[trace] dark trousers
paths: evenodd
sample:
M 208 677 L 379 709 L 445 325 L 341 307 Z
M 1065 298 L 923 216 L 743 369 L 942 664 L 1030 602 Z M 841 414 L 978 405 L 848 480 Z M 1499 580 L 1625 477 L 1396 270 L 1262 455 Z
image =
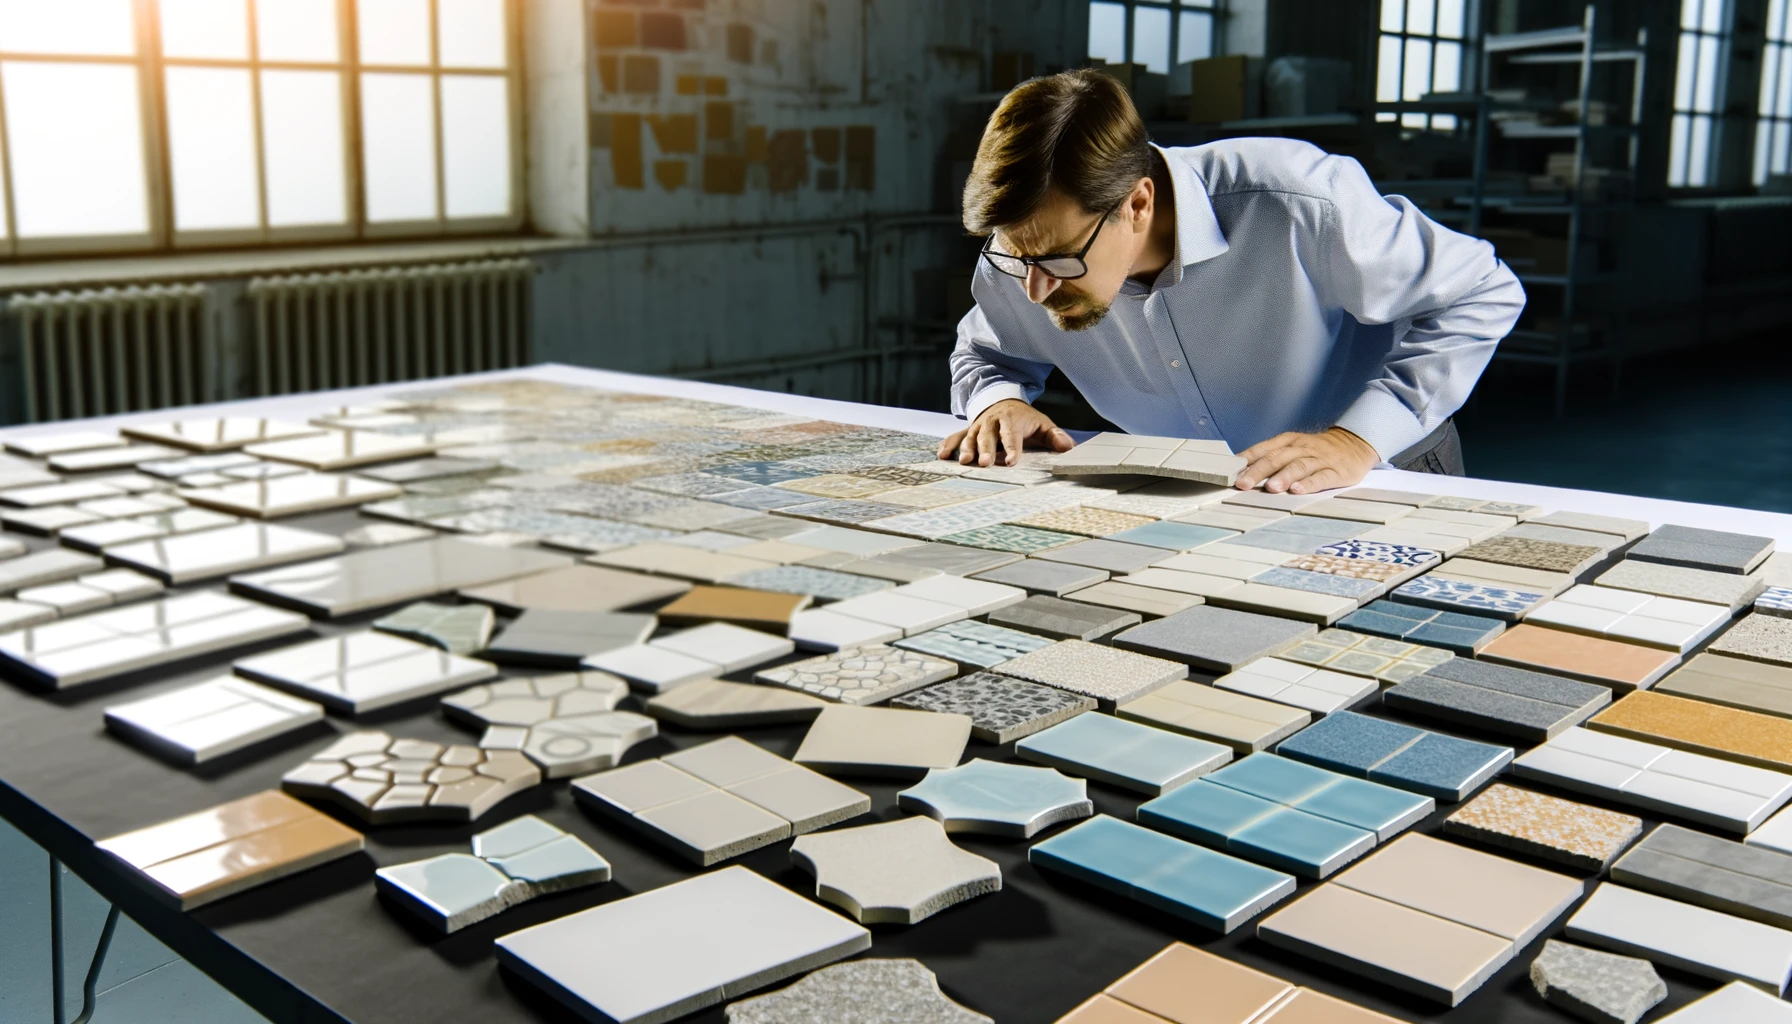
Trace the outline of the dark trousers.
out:
M 1409 471 L 1458 476 L 1466 476 L 1460 437 L 1452 419 L 1447 421 L 1411 447 L 1395 456 L 1390 462 L 1396 468 Z

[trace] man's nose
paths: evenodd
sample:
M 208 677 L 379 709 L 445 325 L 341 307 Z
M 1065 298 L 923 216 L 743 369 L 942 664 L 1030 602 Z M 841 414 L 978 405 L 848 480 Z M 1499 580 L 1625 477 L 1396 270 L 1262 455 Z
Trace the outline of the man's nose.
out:
M 1036 304 L 1043 303 L 1062 283 L 1059 279 L 1045 273 L 1035 266 L 1029 266 L 1026 281 L 1026 288 L 1030 301 Z

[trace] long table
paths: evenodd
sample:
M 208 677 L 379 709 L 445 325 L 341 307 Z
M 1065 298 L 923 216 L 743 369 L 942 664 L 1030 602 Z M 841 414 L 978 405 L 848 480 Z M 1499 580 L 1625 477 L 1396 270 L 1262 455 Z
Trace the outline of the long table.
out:
M 242 651 L 51 694 L 0 683 L 0 813 L 163 942 L 278 1024 L 478 1021 L 487 1024 L 576 1020 L 568 1011 L 496 965 L 491 944 L 504 933 L 692 876 L 691 868 L 640 838 L 576 809 L 565 783 L 538 786 L 474 825 L 410 825 L 369 829 L 366 852 L 188 913 L 173 912 L 154 900 L 129 871 L 94 848 L 93 841 L 277 786 L 283 772 L 332 740 L 338 727 L 325 725 L 192 771 L 150 757 L 104 732 L 101 709 L 122 699 L 148 696 L 227 671 Z M 876 926 L 870 957 L 919 957 L 953 997 L 1001 1022 L 1051 1022 L 1171 941 L 1180 940 L 1402 1019 L 1546 1024 L 1568 1019 L 1537 997 L 1526 976 L 1541 937 L 1458 1008 L 1448 1011 L 1258 941 L 1250 923 L 1226 937 L 1028 865 L 1025 843 L 959 834 L 958 844 L 1001 864 L 1005 887 L 910 927 Z M 371 884 L 374 868 L 467 849 L 471 834 L 523 812 L 536 814 L 586 839 L 614 864 L 614 881 L 594 888 L 543 898 L 445 938 L 384 903 Z M 190 408 L 179 416 L 244 415 L 291 418 L 449 383 L 521 378 L 707 400 L 942 436 L 960 423 L 950 416 L 560 366 L 542 366 L 467 377 Z M 1557 508 L 1768 535 L 1792 546 L 1792 516 L 1475 479 L 1447 480 L 1388 469 L 1371 472 L 1367 485 L 1516 500 Z M 426 700 L 360 717 L 354 725 L 440 742 L 472 742 L 471 734 L 449 723 Z M 814 879 L 792 865 L 782 842 L 734 860 L 793 890 L 813 895 Z M 1 431 L 0 438 L 168 420 L 161 412 Z M 715 737 L 665 725 L 659 738 L 633 749 L 630 760 L 656 756 Z M 847 779 L 872 797 L 876 820 L 899 818 L 895 794 L 908 783 Z M 1662 968 L 1671 995 L 1657 1015 L 1717 987 L 1708 981 Z M 351 510 L 282 519 L 282 523 L 339 533 L 366 521 Z M 786 757 L 794 753 L 805 726 L 750 729 L 749 738 Z M 1131 820 L 1139 798 L 1092 783 L 1097 811 Z M 313 624 L 320 636 L 364 627 L 378 612 Z M 974 743 L 966 755 L 1012 761 L 1012 748 Z M 703 1023 L 726 1019 L 719 1006 L 688 1018 Z M 1435 834 L 1448 805 L 1416 827 Z M 34 549 L 55 543 L 32 537 Z

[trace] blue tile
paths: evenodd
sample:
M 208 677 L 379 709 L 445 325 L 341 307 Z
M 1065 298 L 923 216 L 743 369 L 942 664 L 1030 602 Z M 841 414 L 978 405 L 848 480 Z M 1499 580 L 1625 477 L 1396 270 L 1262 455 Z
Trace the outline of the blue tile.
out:
M 1505 627 L 1503 622 L 1490 617 L 1450 611 L 1441 611 L 1430 620 L 1432 624 L 1447 627 L 1491 631 L 1496 634 L 1503 631 Z
M 1260 751 L 1209 775 L 1208 780 L 1277 803 L 1292 804 L 1330 784 L 1340 777 L 1334 773 Z
M 1292 805 L 1300 810 L 1374 832 L 1380 841 L 1386 841 L 1421 820 L 1435 809 L 1435 802 L 1429 797 L 1403 791 L 1389 786 L 1351 778 L 1339 778 L 1335 783 L 1304 798 Z
M 1381 593 L 1385 586 L 1377 581 L 1285 567 L 1276 567 L 1251 578 L 1251 582 L 1343 597 L 1358 599 Z
M 1376 833 L 1290 808 L 1284 807 L 1245 826 L 1227 838 L 1227 849 L 1232 853 L 1307 877 L 1324 878 L 1374 847 L 1377 841 Z
M 1383 599 L 1373 602 L 1365 606 L 1364 611 L 1378 613 L 1407 620 L 1414 624 L 1432 620 L 1437 616 L 1437 612 Z
M 1351 539 L 1327 545 L 1319 549 L 1318 553 L 1343 558 L 1376 561 L 1405 566 L 1422 566 L 1439 560 L 1441 556 L 1437 551 L 1420 547 L 1356 539 Z
M 1450 802 L 1459 802 L 1509 764 L 1513 757 L 1513 748 L 1430 733 L 1411 746 L 1370 770 L 1369 779 L 1384 782 Z
M 1138 827 L 1107 815 L 1096 815 L 1089 820 L 1034 845 L 1028 852 L 1029 863 L 1051 868 L 1097 886 L 1126 895 L 1136 883 L 1152 876 L 1166 858 L 1179 857 L 1185 844 L 1169 836 Z
M 1392 595 L 1399 600 L 1433 607 L 1470 609 L 1489 616 L 1514 620 L 1547 599 L 1545 594 L 1433 576 L 1422 576 L 1396 587 Z
M 1360 775 L 1425 735 L 1424 730 L 1348 711 L 1342 711 L 1327 716 L 1280 743 L 1275 752 L 1284 757 L 1290 757 L 1329 769 Z
M 1014 749 L 1021 757 L 1075 774 L 1157 797 L 1231 761 L 1231 748 L 1102 714 L 1083 714 L 1019 741 Z
M 1110 535 L 1106 539 L 1180 551 L 1189 551 L 1210 543 L 1238 536 L 1236 531 L 1187 523 L 1161 521 L 1136 527 Z
M 1199 780 L 1143 804 L 1136 811 L 1141 823 L 1192 841 L 1223 848 L 1228 837 L 1258 819 L 1279 809 L 1282 805 L 1223 786 Z
M 1410 641 L 1440 647 L 1465 656 L 1472 656 L 1504 630 L 1473 629 L 1427 622 L 1408 633 L 1404 638 Z
M 1360 609 L 1346 615 L 1337 623 L 1338 627 L 1363 633 L 1396 639 L 1403 638 L 1418 625 L 1413 620 L 1368 609 Z
M 1261 549 L 1287 552 L 1291 554 L 1312 554 L 1326 541 L 1322 538 L 1303 533 L 1278 530 L 1268 527 L 1253 530 L 1237 538 L 1237 542 Z

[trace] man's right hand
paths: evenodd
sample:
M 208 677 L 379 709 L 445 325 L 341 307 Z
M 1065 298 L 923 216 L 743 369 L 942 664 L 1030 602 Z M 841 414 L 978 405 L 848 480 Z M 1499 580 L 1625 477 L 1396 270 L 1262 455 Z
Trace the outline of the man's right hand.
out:
M 989 406 L 968 427 L 949 436 L 940 445 L 938 455 L 940 459 L 955 459 L 962 464 L 986 467 L 997 465 L 1013 466 L 1018 463 L 1021 451 L 1031 441 L 1056 451 L 1067 451 L 1075 445 L 1073 439 L 1044 415 L 1025 402 L 1015 399 L 1006 399 Z

